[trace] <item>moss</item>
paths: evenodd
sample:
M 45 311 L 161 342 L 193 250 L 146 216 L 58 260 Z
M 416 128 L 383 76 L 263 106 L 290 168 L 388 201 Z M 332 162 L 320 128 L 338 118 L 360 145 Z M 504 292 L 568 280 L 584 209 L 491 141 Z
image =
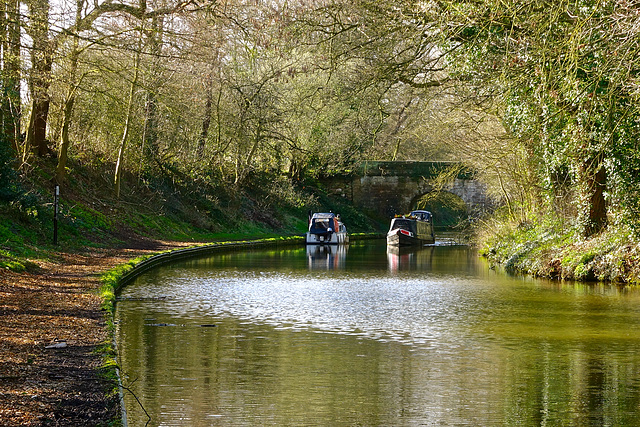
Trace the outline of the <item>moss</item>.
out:
M 102 308 L 108 315 L 108 321 L 111 326 L 113 320 L 112 318 L 114 310 L 114 306 L 116 298 L 116 294 L 122 277 L 131 271 L 141 262 L 151 257 L 151 255 L 145 256 L 136 258 L 124 264 L 119 265 L 107 271 L 101 275 L 101 279 L 102 285 L 99 290 L 100 295 L 102 299 Z
M 117 266 L 107 271 L 101 275 L 101 280 L 102 284 L 99 290 L 99 293 L 102 299 L 102 308 L 105 312 L 105 316 L 108 332 L 107 339 L 98 347 L 97 352 L 102 356 L 102 364 L 99 369 L 99 375 L 110 385 L 110 389 L 106 391 L 109 396 L 117 395 L 119 387 L 117 358 L 117 353 L 114 347 L 115 339 L 115 332 L 114 315 L 116 296 L 120 281 L 123 276 L 134 269 L 136 265 L 150 256 L 144 256 L 132 260 L 126 263 Z M 115 427 L 123 425 L 121 419 L 115 419 L 110 425 Z
M 4 268 L 14 272 L 19 272 L 17 273 L 23 272 L 26 270 L 26 266 L 22 263 L 18 261 L 12 260 L 8 260 L 10 261 L 0 261 L 0 268 Z

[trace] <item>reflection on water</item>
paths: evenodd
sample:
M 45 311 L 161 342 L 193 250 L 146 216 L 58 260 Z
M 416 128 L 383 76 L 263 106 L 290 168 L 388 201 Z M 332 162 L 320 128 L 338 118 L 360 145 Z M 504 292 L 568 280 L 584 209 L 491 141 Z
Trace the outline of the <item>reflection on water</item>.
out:
M 308 245 L 306 248 L 309 268 L 310 270 L 317 269 L 340 269 L 344 268 L 349 245 Z
M 170 266 L 144 275 L 126 289 L 117 308 L 119 356 L 126 382 L 150 414 L 153 426 L 354 425 L 378 426 L 401 425 L 638 425 L 640 421 L 640 292 L 601 285 L 572 284 L 508 277 L 492 271 L 465 247 L 431 247 L 395 253 L 374 242 L 324 252 L 305 248 L 229 253 Z M 130 394 L 127 398 L 130 426 L 145 425 L 146 417 Z
M 434 246 L 414 247 L 409 247 L 387 246 L 387 259 L 389 271 L 394 272 L 411 270 L 430 271 L 431 269 L 433 254 L 435 248 Z

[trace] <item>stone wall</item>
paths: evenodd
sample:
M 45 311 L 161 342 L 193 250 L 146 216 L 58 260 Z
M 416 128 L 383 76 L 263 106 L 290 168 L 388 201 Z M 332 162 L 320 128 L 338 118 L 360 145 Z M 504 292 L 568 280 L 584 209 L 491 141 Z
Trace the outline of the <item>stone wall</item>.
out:
M 391 174 L 387 168 L 386 173 L 371 174 L 369 169 L 368 173 L 358 175 L 333 177 L 322 180 L 332 195 L 345 197 L 355 205 L 370 213 L 374 213 L 383 218 L 390 218 L 397 214 L 403 214 L 409 212 L 412 207 L 412 203 L 419 197 L 433 190 L 434 181 L 431 177 L 427 178 L 414 174 Z M 471 214 L 482 212 L 492 208 L 495 203 L 486 196 L 486 188 L 484 184 L 474 179 L 472 174 L 460 174 L 445 190 L 460 197 L 465 203 Z M 417 169 L 416 162 L 411 162 L 412 169 Z M 434 163 L 424 162 L 427 168 Z

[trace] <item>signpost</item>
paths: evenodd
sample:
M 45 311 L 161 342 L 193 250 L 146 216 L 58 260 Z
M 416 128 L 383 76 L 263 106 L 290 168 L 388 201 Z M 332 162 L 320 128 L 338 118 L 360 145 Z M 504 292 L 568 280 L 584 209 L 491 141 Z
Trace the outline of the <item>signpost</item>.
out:
M 54 245 L 58 245 L 58 222 L 59 200 L 59 185 L 55 184 L 54 199 L 54 216 L 53 220 L 54 224 L 54 228 L 53 241 Z

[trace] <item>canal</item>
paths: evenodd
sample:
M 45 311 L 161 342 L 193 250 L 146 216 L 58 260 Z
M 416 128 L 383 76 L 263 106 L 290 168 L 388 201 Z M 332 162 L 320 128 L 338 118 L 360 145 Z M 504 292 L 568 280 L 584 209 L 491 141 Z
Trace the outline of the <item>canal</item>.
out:
M 410 251 L 388 252 L 384 241 L 368 241 L 334 249 L 296 247 L 229 252 L 179 263 L 146 273 L 125 288 L 119 299 L 116 312 L 118 350 L 123 379 L 129 425 L 144 426 L 150 417 L 149 426 L 344 426 L 495 425 L 640 425 L 640 291 L 604 285 L 564 283 L 510 276 L 490 269 L 469 247 L 442 245 Z

